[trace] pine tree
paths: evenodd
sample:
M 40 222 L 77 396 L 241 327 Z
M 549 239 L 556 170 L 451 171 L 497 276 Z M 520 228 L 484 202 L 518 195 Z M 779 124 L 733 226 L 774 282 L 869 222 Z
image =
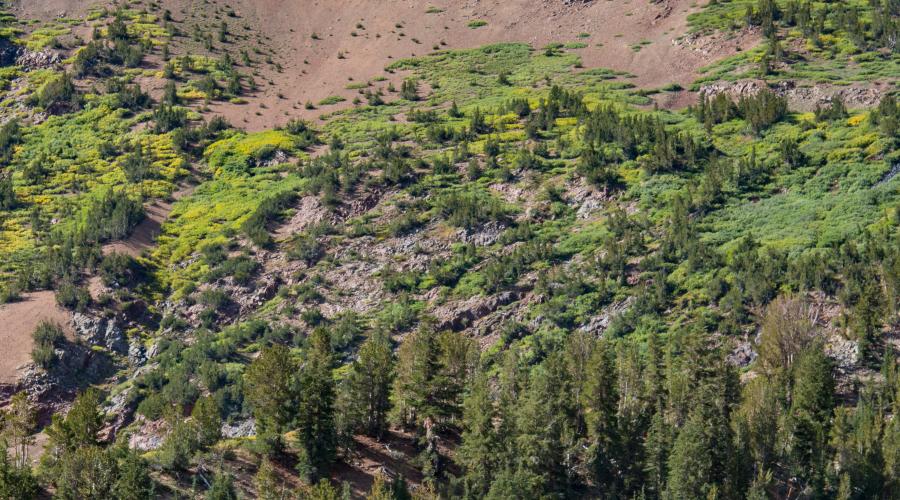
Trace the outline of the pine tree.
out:
M 440 334 L 437 338 L 439 351 L 438 360 L 438 371 L 432 383 L 437 396 L 437 413 L 435 417 L 442 421 L 446 420 L 454 421 L 462 417 L 462 397 L 473 370 L 474 363 L 478 355 L 477 347 L 471 339 L 463 335 L 448 331 Z
M 571 383 L 560 353 L 554 353 L 543 363 L 534 369 L 532 378 L 523 396 L 518 403 L 516 426 L 515 450 L 517 459 L 516 480 L 522 482 L 536 494 L 567 494 L 572 486 L 569 472 L 573 466 L 578 446 L 573 424 L 575 412 L 574 404 L 571 400 Z
M 644 446 L 643 454 L 645 458 L 644 463 L 644 471 L 646 482 L 645 495 L 649 498 L 662 498 L 665 491 L 668 471 L 668 459 L 671 446 L 671 427 L 665 422 L 661 409 L 655 412 L 651 420 Z
M 28 447 L 34 443 L 32 435 L 36 423 L 34 410 L 29 403 L 25 392 L 19 392 L 11 398 L 6 409 L 0 412 L 0 436 L 7 446 L 3 449 L 11 449 L 13 454 L 13 465 L 17 467 L 25 467 L 28 463 Z M 0 455 L 7 455 L 4 451 Z
M 105 461 L 110 457 L 97 447 L 98 441 L 97 435 L 102 426 L 102 415 L 100 411 L 100 392 L 92 388 L 78 395 L 64 418 L 59 414 L 53 414 L 51 425 L 46 428 L 48 441 L 41 459 L 41 473 L 50 483 L 75 491 L 84 485 L 78 479 L 78 469 L 85 465 L 81 461 L 89 460 Z M 89 471 L 85 471 L 85 480 L 103 483 L 103 479 L 90 477 Z M 60 481 L 69 481 L 73 484 L 60 486 Z
M 667 483 L 667 495 L 672 498 L 696 499 L 705 498 L 713 485 L 712 472 L 712 461 L 709 453 L 712 445 L 709 441 L 706 431 L 708 423 L 700 410 L 695 410 L 691 414 L 679 433 L 674 443 L 668 463 L 669 473 Z
M 234 478 L 230 473 L 220 470 L 215 476 L 211 485 L 205 496 L 205 500 L 238 500 L 238 496 L 234 486 Z
M 772 469 L 776 466 L 778 455 L 778 440 L 779 422 L 782 418 L 782 402 L 784 394 L 778 379 L 763 377 L 757 377 L 749 382 L 743 389 L 743 400 L 735 416 L 735 427 L 737 431 L 738 448 L 745 450 L 751 458 L 752 464 L 758 472 Z
M 334 362 L 330 337 L 324 329 L 316 329 L 309 339 L 305 362 L 300 374 L 299 410 L 297 417 L 297 440 L 305 452 L 304 457 L 308 469 L 306 475 L 313 482 L 324 473 L 334 460 L 336 444 L 336 433 L 334 423 L 334 410 L 335 390 L 332 370 Z
M 452 118 L 459 118 L 463 116 L 463 114 L 458 107 L 456 101 L 454 100 L 451 104 L 451 106 L 448 111 L 448 115 Z
M 244 373 L 244 395 L 252 407 L 259 431 L 258 440 L 264 447 L 266 452 L 274 452 L 281 449 L 281 434 L 286 431 L 296 411 L 295 399 L 296 391 L 294 377 L 296 366 L 288 349 L 282 345 L 275 345 L 263 349 L 259 356 L 248 366 Z
M 254 485 L 256 489 L 256 496 L 261 500 L 280 500 L 285 496 L 284 485 L 279 479 L 272 463 L 269 459 L 264 457 L 261 461 L 254 479 Z
M 416 428 L 420 430 L 425 418 L 439 413 L 438 402 L 433 382 L 439 370 L 438 357 L 439 353 L 435 333 L 427 326 L 423 326 L 404 340 L 398 351 L 396 375 L 391 395 L 392 410 L 391 415 L 394 422 L 406 428 Z
M 213 396 L 208 396 L 199 399 L 195 404 L 191 414 L 193 421 L 196 425 L 198 432 L 198 444 L 203 448 L 211 446 L 217 442 L 221 437 L 221 429 L 222 421 L 218 406 Z
M 323 478 L 316 484 L 301 491 L 298 497 L 303 500 L 338 500 L 340 497 L 337 490 L 328 480 Z
M 124 448 L 118 452 L 123 456 L 119 459 L 118 474 L 113 488 L 116 500 L 147 500 L 153 498 L 154 494 L 154 484 L 149 474 L 149 467 L 140 456 L 137 452 Z
M 37 479 L 33 475 L 30 465 L 18 465 L 12 461 L 11 462 L 8 453 L 4 452 L 0 454 L 0 498 L 22 500 L 30 500 L 38 497 L 39 487 Z M 4 444 L 4 440 L 0 440 L 0 444 Z
M 820 492 L 823 486 L 827 438 L 829 432 L 833 406 L 834 382 L 831 363 L 825 354 L 821 345 L 814 345 L 802 353 L 798 359 L 794 374 L 794 381 L 791 397 L 790 419 L 792 472 L 815 490 Z
M 884 465 L 885 487 L 886 491 L 897 491 L 900 486 L 900 419 L 892 418 L 885 426 L 881 452 L 884 459 Z
M 462 442 L 457 451 L 457 461 L 463 468 L 466 474 L 465 478 L 466 492 L 473 497 L 483 497 L 488 491 L 497 467 L 497 459 L 496 454 L 498 443 L 494 421 L 495 414 L 486 375 L 478 375 L 470 386 L 469 391 L 464 401 Z
M 620 463 L 619 450 L 620 441 L 618 433 L 618 411 L 619 399 L 617 385 L 616 361 L 615 354 L 609 342 L 602 340 L 597 342 L 589 361 L 587 372 L 588 377 L 585 388 L 585 398 L 588 431 L 592 444 L 591 452 L 592 458 L 592 474 L 596 483 L 604 490 L 614 495 L 618 487 L 617 480 L 619 476 L 616 464 Z
M 88 445 L 76 448 L 65 455 L 60 461 L 50 482 L 56 487 L 56 497 L 64 499 L 80 499 L 85 498 L 98 499 L 112 498 L 118 474 L 117 462 L 110 452 L 98 445 Z
M 393 500 L 393 496 L 389 481 L 381 474 L 376 474 L 373 484 L 367 496 L 366 495 L 367 500 Z
M 665 402 L 665 372 L 663 364 L 663 356 L 659 342 L 658 334 L 654 331 L 649 331 L 647 341 L 647 359 L 645 373 L 645 383 L 644 385 L 646 394 L 645 398 L 648 402 L 648 406 L 656 411 L 660 411 Z
M 390 408 L 390 390 L 394 375 L 394 360 L 389 338 L 385 333 L 377 332 L 367 339 L 360 348 L 358 358 L 350 365 L 350 372 L 343 387 L 344 391 L 343 399 L 346 403 L 349 421 L 354 430 L 360 430 L 369 435 L 380 439 L 388 428 L 387 415 Z
M 625 340 L 617 344 L 616 360 L 617 392 L 618 399 L 616 419 L 617 427 L 614 435 L 615 441 L 607 445 L 616 458 L 620 490 L 629 495 L 637 494 L 644 484 L 642 446 L 649 422 L 648 408 L 643 397 L 645 391 L 643 387 L 644 376 L 643 371 L 643 360 L 638 343 L 631 340 Z
M 413 101 L 419 100 L 418 89 L 418 81 L 414 79 L 407 79 L 402 83 L 401 90 L 401 97 L 406 100 Z

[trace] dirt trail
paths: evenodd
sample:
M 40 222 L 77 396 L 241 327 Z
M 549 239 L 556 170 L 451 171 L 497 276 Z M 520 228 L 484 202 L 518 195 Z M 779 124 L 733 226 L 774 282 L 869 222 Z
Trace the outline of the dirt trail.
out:
M 0 306 L 0 385 L 16 383 L 21 374 L 22 368 L 30 362 L 33 343 L 31 334 L 42 321 L 50 321 L 62 325 L 67 335 L 74 339 L 74 332 L 71 326 L 72 313 L 57 305 L 53 290 L 24 294 L 20 301 Z M 139 224 L 127 239 L 105 245 L 103 249 L 104 255 L 114 251 L 123 252 L 136 257 L 155 245 L 155 239 L 173 207 L 173 202 L 156 201 L 146 205 L 147 216 L 143 222 Z M 88 281 L 88 289 L 94 299 L 99 296 L 103 288 L 98 277 L 94 276 Z M 172 195 L 173 201 L 193 193 L 194 185 L 182 187 Z
M 33 345 L 31 334 L 42 321 L 48 321 L 56 323 L 63 327 L 67 335 L 72 339 L 74 334 L 70 325 L 71 313 L 59 306 L 56 302 L 54 291 L 42 291 L 24 294 L 19 301 L 7 304 L 0 305 L 0 384 L 15 384 L 21 375 L 22 368 L 30 362 Z
M 114 252 L 124 253 L 134 257 L 139 257 L 145 251 L 155 246 L 157 236 L 161 233 L 162 224 L 166 221 L 174 206 L 174 202 L 192 193 L 195 187 L 194 185 L 186 185 L 180 187 L 172 196 L 172 201 L 156 200 L 145 205 L 145 219 L 137 225 L 128 238 L 104 245 L 102 249 L 104 255 Z

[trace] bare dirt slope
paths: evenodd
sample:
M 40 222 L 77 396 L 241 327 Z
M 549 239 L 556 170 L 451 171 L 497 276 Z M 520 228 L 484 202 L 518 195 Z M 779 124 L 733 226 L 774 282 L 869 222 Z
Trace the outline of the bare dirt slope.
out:
M 13 0 L 11 12 L 21 19 L 36 19 L 45 20 L 64 17 L 73 18 L 77 18 L 82 16 L 93 6 L 105 6 L 107 2 L 96 0 Z
M 273 61 L 281 66 L 281 72 L 260 66 L 262 88 L 246 106 L 218 105 L 212 109 L 224 114 L 236 124 L 251 129 L 261 129 L 285 122 L 292 116 L 315 116 L 336 106 L 311 111 L 302 109 L 305 102 L 315 103 L 334 94 L 347 98 L 346 107 L 359 92 L 346 89 L 348 83 L 363 81 L 381 75 L 395 80 L 399 77 L 384 74 L 384 68 L 395 60 L 431 52 L 436 48 L 469 48 L 497 42 L 527 42 L 538 48 L 554 42 L 582 42 L 588 46 L 578 50 L 585 67 L 605 67 L 636 74 L 635 83 L 642 87 L 657 87 L 672 83 L 687 84 L 695 80 L 697 69 L 735 50 L 735 44 L 723 44 L 713 53 L 703 53 L 673 42 L 687 31 L 687 15 L 700 7 L 693 0 L 668 0 L 657 3 L 646 0 L 567 2 L 560 0 L 456 1 L 438 0 L 428 3 L 404 0 L 369 1 L 363 0 L 292 2 L 281 0 L 213 0 L 224 9 L 220 20 L 208 13 L 217 11 L 202 0 L 170 0 L 186 24 L 202 23 L 204 15 L 212 26 L 224 19 L 237 34 L 246 26 L 259 35 L 242 42 L 271 55 Z M 469 26 L 474 21 L 483 21 L 488 24 L 475 28 Z
M 587 46 L 576 50 L 586 67 L 604 67 L 632 73 L 638 86 L 649 89 L 675 83 L 685 86 L 696 78 L 699 67 L 757 43 L 757 36 L 728 40 L 701 51 L 688 44 L 675 42 L 687 32 L 687 16 L 702 6 L 694 0 L 486 0 L 451 1 L 369 0 L 299 1 L 277 0 L 162 0 L 160 6 L 170 11 L 182 34 L 173 43 L 173 53 L 203 53 L 207 51 L 192 35 L 199 31 L 216 35 L 225 21 L 229 35 L 223 44 L 216 37 L 214 54 L 227 50 L 236 61 L 242 49 L 252 57 L 252 72 L 259 89 L 249 96 L 246 104 L 212 103 L 211 112 L 224 115 L 234 124 L 254 131 L 280 125 L 295 117 L 314 118 L 326 112 L 349 106 L 359 92 L 346 86 L 381 76 L 389 78 L 397 87 L 403 76 L 386 74 L 383 69 L 397 59 L 427 54 L 437 49 L 470 48 L 498 42 L 528 42 L 538 49 L 550 43 L 578 42 Z M 25 18 L 52 18 L 64 13 L 72 17 L 98 2 L 72 0 L 15 0 L 15 13 Z M 305 103 L 315 104 L 332 95 L 347 99 L 342 103 L 306 109 Z M 147 82 L 148 91 L 162 86 L 162 82 Z M 685 103 L 680 100 L 660 104 L 677 107 Z M 472 22 L 487 23 L 475 28 Z
M 33 345 L 31 334 L 42 321 L 50 321 L 63 326 L 67 334 L 71 337 L 73 333 L 70 326 L 70 313 L 56 304 L 54 292 L 48 291 L 42 291 L 23 295 L 20 301 L 7 304 L 0 305 L 0 384 L 15 384 L 21 374 L 21 369 L 31 361 L 31 353 Z

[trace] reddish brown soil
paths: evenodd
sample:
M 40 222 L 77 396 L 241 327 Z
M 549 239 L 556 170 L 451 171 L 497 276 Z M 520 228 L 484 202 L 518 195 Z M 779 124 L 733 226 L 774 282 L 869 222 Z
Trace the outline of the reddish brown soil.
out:
M 157 201 L 149 204 L 145 207 L 146 215 L 145 219 L 137 226 L 129 237 L 123 240 L 104 245 L 102 253 L 107 254 L 115 252 L 124 253 L 136 257 L 140 256 L 143 252 L 153 246 L 156 238 L 160 233 L 162 224 L 166 219 L 172 208 L 171 203 L 161 201 Z
M 11 12 L 21 19 L 33 19 L 48 20 L 62 17 L 77 18 L 84 16 L 90 7 L 94 5 L 104 5 L 107 3 L 102 1 L 68 0 L 13 0 L 12 5 Z
M 0 305 L 0 384 L 14 384 L 22 374 L 22 368 L 31 362 L 31 353 L 33 345 L 31 334 L 42 321 L 51 321 L 63 326 L 68 336 L 74 335 L 69 324 L 71 317 L 69 312 L 57 305 L 54 293 L 49 291 L 42 291 L 23 295 L 20 301 L 8 304 Z
M 171 11 L 182 34 L 173 44 L 172 53 L 204 53 L 204 48 L 190 38 L 196 24 L 205 32 L 216 34 L 222 20 L 229 25 L 228 43 L 214 42 L 216 54 L 221 55 L 224 47 L 238 62 L 240 50 L 246 50 L 253 60 L 252 67 L 240 69 L 253 75 L 259 89 L 244 104 L 212 103 L 209 111 L 226 116 L 234 125 L 251 130 L 269 129 L 296 117 L 316 118 L 328 112 L 350 106 L 359 91 L 346 89 L 348 83 L 365 81 L 378 76 L 388 77 L 397 87 L 404 75 L 384 73 L 384 68 L 398 59 L 430 53 L 436 48 L 469 48 L 497 42 L 527 42 L 538 48 L 552 42 L 583 42 L 589 46 L 577 50 L 585 67 L 604 67 L 632 73 L 638 86 L 652 89 L 676 82 L 685 87 L 696 79 L 698 69 L 720 58 L 758 43 L 758 37 L 692 46 L 674 41 L 687 31 L 687 16 L 702 4 L 692 0 L 665 0 L 655 3 L 645 0 L 599 0 L 567 3 L 560 0 L 489 0 L 473 2 L 442 0 L 423 2 L 404 0 L 345 0 L 298 2 L 279 0 L 162 0 L 159 5 Z M 24 18 L 44 18 L 83 13 L 93 2 L 72 0 L 17 0 L 14 12 Z M 316 103 L 334 94 L 346 98 L 345 102 L 306 110 L 304 103 Z M 662 106 L 677 107 L 693 101 L 690 93 L 658 103 Z M 162 84 L 143 77 L 142 84 L 150 90 L 161 88 Z M 472 30 L 468 25 L 474 20 L 483 20 L 488 24 Z M 428 14 L 429 8 L 441 10 Z
M 346 89 L 347 84 L 386 75 L 397 84 L 403 76 L 386 74 L 383 69 L 397 59 L 430 53 L 435 48 L 468 48 L 503 41 L 526 42 L 538 48 L 550 43 L 582 41 L 589 46 L 577 51 L 586 67 L 606 67 L 635 74 L 635 84 L 649 88 L 675 83 L 686 86 L 696 78 L 696 69 L 734 51 L 734 45 L 723 45 L 720 50 L 704 53 L 672 42 L 687 30 L 686 15 L 698 8 L 692 0 L 671 0 L 655 4 L 645 0 L 601 1 L 566 6 L 560 1 L 514 0 L 509 1 L 455 2 L 440 0 L 428 3 L 394 0 L 375 2 L 364 0 L 289 2 L 278 0 L 214 0 L 213 4 L 231 6 L 239 18 L 222 17 L 232 26 L 248 26 L 262 38 L 235 42 L 273 53 L 273 60 L 282 66 L 281 73 L 264 64 L 258 64 L 260 90 L 244 105 L 213 103 L 212 111 L 226 115 L 234 124 L 252 130 L 270 128 L 298 115 L 310 119 L 325 112 L 349 106 L 358 91 Z M 198 12 L 199 0 L 171 0 L 181 8 L 173 11 L 190 25 L 200 21 L 191 12 Z M 303 103 L 316 103 L 333 94 L 348 99 L 344 103 L 305 111 Z M 473 30 L 467 26 L 475 19 L 487 21 L 487 25 Z M 429 5 L 444 11 L 428 14 Z M 631 48 L 642 41 L 646 44 L 638 51 Z M 579 39 L 580 32 L 592 35 Z M 313 32 L 321 39 L 312 39 Z
M 140 256 L 145 251 L 155 247 L 156 237 L 160 234 L 162 225 L 167 219 L 173 208 L 173 203 L 179 199 L 193 192 L 194 186 L 184 186 L 172 195 L 173 201 L 156 200 L 145 205 L 145 218 L 132 232 L 128 238 L 105 245 L 102 250 L 105 255 L 114 252 L 124 253 L 136 257 Z

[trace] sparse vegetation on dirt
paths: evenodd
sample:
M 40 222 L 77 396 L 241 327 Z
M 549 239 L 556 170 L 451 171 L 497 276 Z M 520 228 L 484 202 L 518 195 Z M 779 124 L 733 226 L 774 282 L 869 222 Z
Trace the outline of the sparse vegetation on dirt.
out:
M 695 5 L 685 2 L 538 2 L 514 22 L 499 1 L 462 10 L 454 4 L 346 12 L 340 3 L 310 6 L 301 21 L 291 7 L 264 25 L 256 17 L 271 6 L 240 1 L 138 1 L 92 8 L 75 1 L 62 19 L 56 2 L 14 3 L 15 11 L 51 14 L 44 22 L 0 15 L 12 59 L 0 55 L 0 199 L 0 340 L 12 347 L 0 363 L 1 437 L 12 446 L 0 464 L 0 498 L 270 497 L 327 498 L 889 498 L 900 483 L 897 362 L 900 219 L 896 36 L 899 13 L 894 2 L 716 1 Z M 647 64 L 674 68 L 665 77 Z

